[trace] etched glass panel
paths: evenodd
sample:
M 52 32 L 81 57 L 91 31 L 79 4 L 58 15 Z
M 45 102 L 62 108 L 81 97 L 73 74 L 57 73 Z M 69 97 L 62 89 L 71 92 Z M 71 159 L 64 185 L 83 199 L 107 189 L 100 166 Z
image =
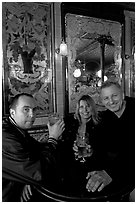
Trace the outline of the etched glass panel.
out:
M 50 25 L 51 27 L 50 16 L 50 5 L 45 3 L 15 2 L 3 2 L 2 6 L 3 16 L 2 20 L 3 26 L 3 65 L 3 78 L 4 98 L 4 102 L 5 110 L 4 114 L 6 114 L 8 110 L 8 102 L 10 98 L 19 93 L 25 92 L 32 94 L 36 98 L 38 106 L 38 116 L 41 116 L 51 112 L 52 102 L 52 72 L 50 54 L 51 56 L 51 32 Z

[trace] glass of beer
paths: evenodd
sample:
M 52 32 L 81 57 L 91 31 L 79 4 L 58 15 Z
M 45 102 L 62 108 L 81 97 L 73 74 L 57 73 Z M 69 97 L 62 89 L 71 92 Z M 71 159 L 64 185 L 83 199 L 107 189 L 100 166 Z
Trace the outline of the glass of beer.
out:
M 55 124 L 58 120 L 63 120 L 63 116 L 62 118 L 58 113 L 53 113 L 49 115 L 48 119 L 49 123 L 51 126 Z M 58 140 L 63 141 L 62 135 L 60 135 L 58 139 Z
M 76 160 L 79 160 L 81 162 L 85 162 L 87 157 L 91 156 L 93 152 L 92 153 L 91 145 L 89 143 L 89 134 L 87 133 L 78 133 L 76 137 L 75 145 L 77 146 L 77 151 L 75 152 L 75 156 Z
M 50 124 L 50 125 L 54 125 L 60 118 L 61 120 L 61 118 L 58 113 L 52 113 L 54 114 L 50 114 L 48 118 L 48 120 Z

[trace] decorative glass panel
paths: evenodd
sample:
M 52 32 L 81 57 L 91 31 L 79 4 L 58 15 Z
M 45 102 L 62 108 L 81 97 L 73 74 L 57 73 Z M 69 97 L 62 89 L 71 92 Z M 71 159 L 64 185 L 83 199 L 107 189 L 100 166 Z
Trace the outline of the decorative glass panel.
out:
M 101 84 L 102 80 L 110 79 L 114 81 L 121 83 L 122 78 L 122 74 L 121 70 L 122 66 L 121 49 L 121 45 L 122 25 L 118 22 L 79 15 L 71 14 L 67 13 L 66 16 L 66 36 L 68 47 L 68 74 L 69 108 L 69 112 L 73 112 L 75 109 L 76 103 L 79 97 L 84 94 L 90 94 L 95 100 L 96 104 L 100 105 L 101 109 L 101 103 L 99 99 L 98 89 Z
M 10 98 L 20 93 L 24 92 L 32 94 L 35 98 L 37 102 L 38 106 L 38 117 L 45 115 L 52 111 L 52 77 L 51 54 L 51 27 L 50 8 L 50 4 L 43 3 L 27 2 L 3 2 L 2 4 L 3 14 L 2 18 L 3 28 L 3 68 L 3 91 L 4 115 L 8 114 L 8 102 Z

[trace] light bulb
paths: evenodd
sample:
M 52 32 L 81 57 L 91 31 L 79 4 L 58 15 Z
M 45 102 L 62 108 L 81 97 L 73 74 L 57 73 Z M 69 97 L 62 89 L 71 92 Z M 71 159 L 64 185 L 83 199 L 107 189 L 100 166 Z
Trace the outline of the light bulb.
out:
M 67 45 L 63 40 L 62 43 L 60 45 L 60 54 L 64 56 L 68 55 L 67 54 Z
M 77 78 L 81 76 L 81 70 L 80 69 L 76 69 L 73 74 L 75 78 L 76 77 Z
M 100 69 L 97 73 L 97 76 L 101 78 L 101 71 Z
M 104 76 L 104 81 L 107 81 L 108 77 L 107 79 L 107 76 Z

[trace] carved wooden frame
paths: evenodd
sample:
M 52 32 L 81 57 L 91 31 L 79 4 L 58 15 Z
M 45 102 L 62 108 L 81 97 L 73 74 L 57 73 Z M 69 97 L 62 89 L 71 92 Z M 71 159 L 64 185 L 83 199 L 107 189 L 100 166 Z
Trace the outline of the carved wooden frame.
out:
M 125 20 L 125 56 L 124 60 L 125 64 L 125 77 L 124 75 L 125 81 L 125 95 L 131 97 L 135 97 L 135 55 L 134 57 L 135 53 L 135 12 L 131 11 L 124 10 Z

